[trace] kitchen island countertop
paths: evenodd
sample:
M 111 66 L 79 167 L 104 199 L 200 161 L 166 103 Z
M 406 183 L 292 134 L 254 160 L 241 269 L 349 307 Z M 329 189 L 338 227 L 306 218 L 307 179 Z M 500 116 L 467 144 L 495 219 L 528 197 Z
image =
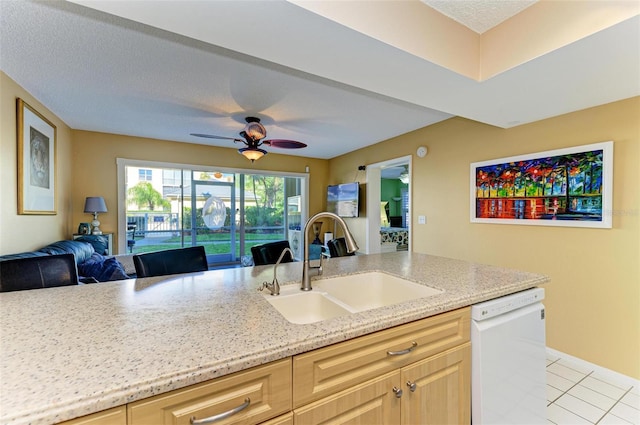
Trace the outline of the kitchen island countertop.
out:
M 324 274 L 319 278 L 370 271 L 383 271 L 444 291 L 437 295 L 306 325 L 293 324 L 284 319 L 256 289 L 263 282 L 273 280 L 273 266 L 226 269 L 179 275 L 0 294 L 0 424 L 47 424 L 74 418 L 201 382 L 314 349 L 547 283 L 548 276 L 410 252 L 396 252 L 329 259 L 324 265 Z M 300 283 L 302 263 L 288 263 L 277 267 L 280 285 Z

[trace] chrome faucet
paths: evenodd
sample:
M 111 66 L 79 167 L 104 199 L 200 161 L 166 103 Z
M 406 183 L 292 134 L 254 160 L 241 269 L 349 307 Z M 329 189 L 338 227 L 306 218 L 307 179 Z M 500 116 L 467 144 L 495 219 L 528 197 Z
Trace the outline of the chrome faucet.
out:
M 272 282 L 270 283 L 266 281 L 262 283 L 262 285 L 257 289 L 260 291 L 264 290 L 265 288 L 269 290 L 272 295 L 279 295 L 280 291 L 280 286 L 277 279 L 277 268 L 287 251 L 293 259 L 293 253 L 289 247 L 284 248 L 274 266 L 274 277 Z
M 301 290 L 306 291 L 312 290 L 309 273 L 311 268 L 309 258 L 309 230 L 312 224 L 318 220 L 324 218 L 332 218 L 339 224 L 344 234 L 347 251 L 350 253 L 354 252 L 358 250 L 358 245 L 350 232 L 347 225 L 343 219 L 334 213 L 328 212 L 320 212 L 311 217 L 305 224 L 303 232 L 303 263 Z M 318 274 L 322 274 L 322 254 L 320 257 L 320 267 L 312 267 L 318 269 Z

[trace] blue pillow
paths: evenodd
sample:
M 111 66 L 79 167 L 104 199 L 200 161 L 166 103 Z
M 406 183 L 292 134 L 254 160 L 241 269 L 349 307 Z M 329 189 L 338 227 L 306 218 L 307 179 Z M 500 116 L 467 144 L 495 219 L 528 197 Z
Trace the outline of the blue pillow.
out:
M 107 237 L 100 235 L 88 235 L 82 236 L 73 240 L 77 241 L 86 242 L 92 245 L 96 253 L 104 255 L 108 254 L 108 241 Z
M 117 261 L 115 257 L 109 257 L 104 262 L 103 275 L 106 281 L 110 281 L 127 279 L 131 278 L 125 273 L 123 266 Z
M 78 275 L 85 277 L 93 277 L 100 282 L 111 281 L 116 280 L 129 279 L 129 276 L 125 272 L 121 264 L 117 261 L 115 257 L 106 258 L 98 253 L 94 253 L 88 260 L 78 265 Z

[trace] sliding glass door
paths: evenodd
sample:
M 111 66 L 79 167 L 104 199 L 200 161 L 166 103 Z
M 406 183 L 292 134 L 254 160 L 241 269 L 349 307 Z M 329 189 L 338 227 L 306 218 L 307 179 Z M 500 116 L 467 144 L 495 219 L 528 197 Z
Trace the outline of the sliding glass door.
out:
M 201 245 L 205 247 L 210 266 L 225 266 L 239 264 L 242 257 L 249 254 L 252 246 L 276 240 L 297 240 L 303 208 L 306 176 L 297 176 L 219 171 L 162 167 L 141 166 L 136 164 L 124 166 L 124 180 L 127 250 L 132 253 L 139 253 L 190 246 Z
M 236 211 L 241 210 L 236 200 L 235 179 L 235 174 L 228 174 L 220 179 L 212 178 L 208 172 L 193 172 L 190 197 L 191 201 L 190 208 L 193 213 L 184 222 L 185 233 L 189 235 L 186 245 L 203 245 L 207 253 L 209 264 L 223 264 L 236 262 L 238 253 L 243 251 L 238 249 L 238 239 L 236 231 Z

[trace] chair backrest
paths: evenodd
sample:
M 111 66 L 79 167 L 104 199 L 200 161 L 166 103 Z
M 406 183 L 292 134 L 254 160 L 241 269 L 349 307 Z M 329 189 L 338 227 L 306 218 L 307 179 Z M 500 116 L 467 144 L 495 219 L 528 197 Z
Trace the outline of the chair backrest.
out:
M 137 277 L 148 277 L 204 271 L 208 270 L 208 265 L 205 250 L 203 246 L 189 247 L 134 255 L 133 260 Z
M 290 248 L 289 240 L 284 240 L 282 241 L 277 241 L 251 247 L 252 256 L 254 261 L 254 265 L 262 265 L 275 264 L 285 248 Z M 290 262 L 294 261 L 291 254 L 287 252 L 280 263 Z
M 355 255 L 355 253 L 348 253 L 346 245 L 345 238 L 341 237 L 328 241 L 327 244 L 329 251 L 331 257 L 335 257 L 348 256 Z
M 0 292 L 5 292 L 53 287 L 77 285 L 78 281 L 77 269 L 75 257 L 72 253 L 21 258 L 6 260 L 0 262 Z

